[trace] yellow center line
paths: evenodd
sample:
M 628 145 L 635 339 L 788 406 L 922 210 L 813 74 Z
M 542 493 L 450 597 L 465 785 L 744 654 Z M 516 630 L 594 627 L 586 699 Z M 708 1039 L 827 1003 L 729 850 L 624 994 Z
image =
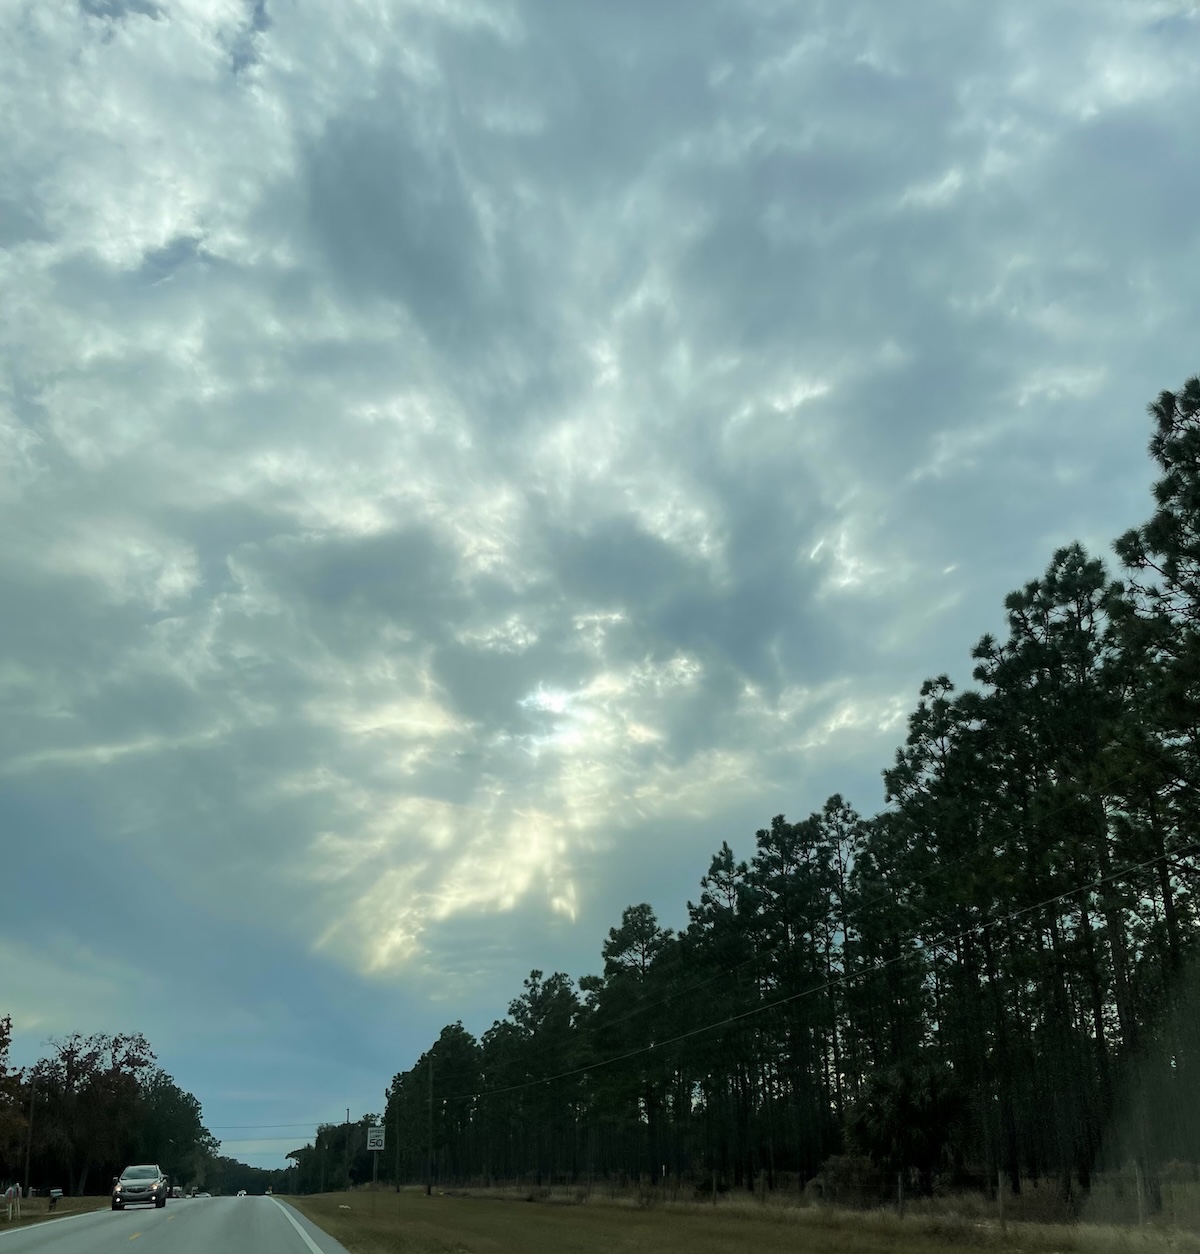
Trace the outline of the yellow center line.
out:
M 139 1238 L 142 1234 L 140 1231 L 136 1233 L 132 1234 L 129 1238 L 130 1241 L 134 1240 Z

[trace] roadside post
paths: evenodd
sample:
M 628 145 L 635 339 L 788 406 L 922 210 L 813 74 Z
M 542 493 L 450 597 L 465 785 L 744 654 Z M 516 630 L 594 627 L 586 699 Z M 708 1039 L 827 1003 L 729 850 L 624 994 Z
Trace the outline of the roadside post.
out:
M 37 1077 L 36 1073 L 31 1077 L 30 1092 L 30 1102 L 27 1129 L 27 1137 L 25 1159 L 25 1169 L 22 1183 L 27 1194 L 29 1193 L 30 1179 L 30 1164 Z
M 367 1149 L 373 1152 L 372 1212 L 375 1214 L 378 1173 L 379 1153 L 385 1149 L 385 1125 L 376 1125 L 367 1127 Z

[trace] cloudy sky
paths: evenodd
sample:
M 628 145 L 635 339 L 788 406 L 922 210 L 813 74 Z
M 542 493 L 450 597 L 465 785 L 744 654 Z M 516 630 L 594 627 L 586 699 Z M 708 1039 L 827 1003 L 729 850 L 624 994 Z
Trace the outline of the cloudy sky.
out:
M 238 1157 L 273 1165 L 321 1119 L 380 1108 L 383 1088 L 448 1020 L 486 1028 L 532 967 L 586 974 L 623 906 L 646 900 L 673 926 L 722 838 L 748 855 L 754 830 L 779 812 L 800 818 L 837 790 L 870 814 L 922 679 L 943 670 L 967 679 L 971 644 L 1002 621 L 1002 598 L 1076 537 L 1097 551 L 1150 512 L 1147 401 L 1200 369 L 1199 15 L 1194 0 L 486 0 L 0 0 L 0 824 L 0 1010 L 14 1013 L 18 1062 L 66 1030 L 142 1029 Z

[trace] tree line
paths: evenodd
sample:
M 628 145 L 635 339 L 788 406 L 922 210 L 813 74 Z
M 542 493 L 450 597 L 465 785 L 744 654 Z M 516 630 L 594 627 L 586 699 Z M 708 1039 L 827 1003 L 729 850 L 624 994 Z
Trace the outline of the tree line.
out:
M 158 1163 L 174 1184 L 217 1192 L 284 1184 L 285 1172 L 265 1172 L 219 1154 L 220 1144 L 204 1126 L 200 1103 L 157 1064 L 156 1055 L 142 1034 L 73 1034 L 49 1041 L 49 1052 L 29 1068 L 10 1067 L 11 1016 L 0 1017 L 0 1179 L 43 1189 L 61 1187 L 68 1196 L 108 1192 L 112 1177 L 134 1162 Z
M 946 673 L 925 682 L 894 761 L 884 772 L 886 808 L 864 817 L 839 795 L 799 822 L 775 816 L 742 861 L 725 842 L 713 855 L 680 931 L 663 928 L 648 904 L 628 907 L 602 947 L 600 975 L 532 972 L 502 1018 L 477 1038 L 454 1022 L 388 1087 L 385 1110 L 354 1125 L 321 1128 L 316 1143 L 292 1154 L 304 1191 L 370 1178 L 364 1127 L 381 1119 L 391 1134 L 379 1174 L 391 1183 L 688 1179 L 699 1191 L 801 1185 L 847 1154 L 870 1160 L 880 1177 L 929 1191 L 938 1179 L 990 1188 L 1049 1181 L 1068 1199 L 1086 1195 L 1097 1171 L 1133 1165 L 1153 1202 L 1155 1181 L 1169 1162 L 1200 1163 L 1200 1124 L 1188 1115 L 1200 1093 L 1200 1031 L 1195 986 L 1200 829 L 1200 377 L 1153 403 L 1150 452 L 1159 470 L 1150 520 L 1115 541 L 1119 578 L 1076 542 L 1055 552 L 1045 572 L 1007 597 L 1004 636 L 983 635 L 972 651 L 972 683 L 958 687 Z

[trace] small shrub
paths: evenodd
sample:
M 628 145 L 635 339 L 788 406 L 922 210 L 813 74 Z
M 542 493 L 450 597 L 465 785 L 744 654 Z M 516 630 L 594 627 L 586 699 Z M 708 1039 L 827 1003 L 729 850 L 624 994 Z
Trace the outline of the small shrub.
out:
M 890 1186 L 883 1173 L 867 1157 L 847 1156 L 833 1156 L 823 1164 L 816 1177 L 809 1181 L 805 1191 L 806 1197 L 833 1205 L 862 1209 L 880 1205 L 892 1199 Z
M 694 1200 L 712 1200 L 714 1189 L 714 1180 L 711 1174 L 706 1174 L 695 1183 L 693 1193 Z M 718 1179 L 715 1183 L 716 1194 L 720 1196 L 729 1193 L 729 1186 L 725 1181 Z

